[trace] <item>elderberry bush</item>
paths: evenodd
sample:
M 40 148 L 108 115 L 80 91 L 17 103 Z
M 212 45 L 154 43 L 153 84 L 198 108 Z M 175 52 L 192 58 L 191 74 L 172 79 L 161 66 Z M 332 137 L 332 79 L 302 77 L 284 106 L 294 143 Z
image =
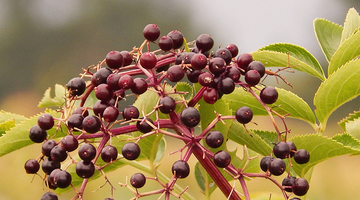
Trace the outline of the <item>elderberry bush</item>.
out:
M 324 81 L 314 100 L 331 101 L 323 91 L 335 85 L 331 80 L 349 74 L 345 67 L 352 69 L 357 68 L 358 60 L 351 60 L 340 69 L 329 68 L 335 73 L 326 80 L 321 68 L 293 52 L 300 52 L 312 59 L 316 59 L 302 48 L 286 44 L 278 44 L 270 45 L 252 53 L 242 53 L 237 45 L 229 44 L 224 47 L 214 47 L 214 41 L 210 34 L 201 34 L 192 42 L 177 30 L 173 30 L 164 34 L 156 24 L 147 24 L 143 30 L 144 41 L 131 49 L 123 50 L 110 50 L 98 64 L 79 69 L 80 75 L 74 77 L 63 86 L 56 85 L 56 98 L 46 94 L 40 105 L 46 107 L 57 106 L 55 110 L 48 110 L 35 118 L 27 129 L 27 140 L 40 145 L 39 153 L 25 162 L 24 166 L 26 174 L 39 174 L 47 188 L 39 199 L 61 199 L 61 193 L 72 190 L 75 199 L 91 199 L 87 186 L 88 182 L 99 177 L 105 179 L 106 184 L 98 188 L 110 187 L 110 193 L 103 199 L 115 199 L 116 194 L 128 190 L 134 193 L 134 198 L 151 196 L 155 199 L 162 197 L 168 199 L 172 196 L 183 199 L 195 199 L 188 191 L 176 184 L 194 175 L 201 190 L 208 196 L 216 189 L 220 190 L 226 199 L 250 199 L 252 191 L 247 188 L 247 178 L 265 179 L 278 188 L 279 193 L 285 199 L 300 199 L 311 190 L 310 183 L 304 177 L 315 164 L 327 158 L 334 148 L 342 148 L 342 154 L 356 153 L 355 148 L 346 147 L 346 143 L 355 145 L 358 140 L 346 132 L 330 138 L 316 134 L 300 136 L 292 136 L 286 121 L 287 117 L 297 118 L 309 123 L 319 132 L 324 131 L 327 119 L 325 115 L 334 112 L 316 103 L 317 109 L 315 113 L 321 123 L 317 126 L 314 114 L 306 103 L 299 97 L 285 89 L 266 84 L 266 79 L 274 79 L 284 82 L 288 87 L 292 87 L 291 80 L 285 79 L 282 73 L 293 69 L 306 72 Z M 122 177 L 115 177 L 117 182 L 109 181 L 107 172 L 118 169 L 127 164 L 138 170 L 136 174 L 128 174 L 125 170 Z M 265 131 L 252 128 L 261 125 L 256 116 L 265 114 L 274 126 Z M 166 138 L 173 138 L 184 147 L 165 155 Z M 239 149 L 243 149 L 243 156 L 238 156 L 237 151 L 229 151 L 228 146 L 229 140 L 233 141 Z M 160 172 L 158 166 L 172 160 L 167 173 Z M 345 95 L 352 90 L 336 87 L 337 96 Z M 159 187 L 154 190 L 146 188 L 148 184 Z M 148 160 L 149 166 L 144 166 L 140 161 Z M 125 101 L 135 95 L 135 102 Z M 195 164 L 190 161 L 192 157 L 196 160 Z M 278 51 L 282 47 L 286 52 Z M 344 125 L 351 120 L 344 120 Z M 328 149 L 320 149 L 326 145 Z

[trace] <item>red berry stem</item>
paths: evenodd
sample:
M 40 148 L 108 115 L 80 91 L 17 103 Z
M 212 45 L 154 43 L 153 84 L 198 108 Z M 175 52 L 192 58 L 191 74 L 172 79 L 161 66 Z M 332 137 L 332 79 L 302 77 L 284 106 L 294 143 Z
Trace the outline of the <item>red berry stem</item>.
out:
M 201 87 L 200 89 L 190 101 L 188 104 L 188 106 L 192 107 L 195 106 L 198 101 L 202 98 L 203 94 L 206 89 L 206 87 Z

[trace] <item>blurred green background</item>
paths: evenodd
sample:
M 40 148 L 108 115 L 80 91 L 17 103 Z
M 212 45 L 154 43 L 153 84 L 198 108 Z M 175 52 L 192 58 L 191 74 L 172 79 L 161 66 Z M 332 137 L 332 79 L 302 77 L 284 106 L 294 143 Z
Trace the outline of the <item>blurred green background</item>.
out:
M 351 6 L 360 11 L 360 2 L 356 0 L 287 1 L 283 0 L 271 1 L 262 0 L 250 1 L 206 1 L 202 0 L 194 1 L 138 1 L 110 0 L 106 1 L 86 0 L 0 0 L 0 110 L 31 116 L 42 111 L 37 105 L 45 90 L 57 83 L 63 84 L 81 72 L 81 68 L 98 63 L 110 50 L 131 50 L 133 46 L 139 46 L 143 40 L 142 29 L 147 23 L 156 23 L 164 35 L 175 29 L 180 30 L 189 41 L 204 33 L 212 34 L 216 47 L 233 43 L 239 46 L 240 53 L 251 52 L 270 43 L 287 42 L 302 46 L 315 55 L 323 66 L 327 65 L 313 32 L 313 19 L 324 18 L 342 25 L 347 11 Z M 360 199 L 359 182 L 360 173 L 358 169 L 360 157 L 341 156 L 324 162 L 316 166 L 307 199 Z M 46 189 L 40 178 L 25 174 L 23 167 L 25 161 L 38 155 L 41 145 L 33 145 L 0 158 L 0 200 L 27 199 L 39 199 Z M 316 78 L 297 72 L 293 74 L 282 73 L 291 82 L 294 88 L 290 88 L 282 83 L 278 85 L 296 93 L 312 106 L 312 98 L 320 82 Z M 335 112 L 330 119 L 326 134 L 330 136 L 342 131 L 336 123 L 350 112 L 359 109 L 359 100 L 355 99 Z M 257 193 L 270 191 L 275 194 L 280 192 L 269 181 L 256 179 L 249 182 L 250 192 Z M 102 199 L 109 190 L 108 186 L 93 193 L 105 181 L 97 179 L 87 190 L 92 196 L 85 199 Z M 288 120 L 293 134 L 302 134 L 315 132 L 306 124 L 298 121 Z M 130 169 L 123 169 L 109 174 L 114 183 L 125 181 L 124 174 L 131 176 Z M 197 198 L 202 199 L 194 180 L 190 178 L 178 182 L 183 186 L 191 185 L 189 191 L 193 194 L 198 194 Z M 114 199 L 129 199 L 131 194 L 124 188 L 116 188 Z M 168 144 L 170 152 L 182 147 L 181 144 L 175 144 L 170 140 Z M 73 192 L 61 195 L 60 199 L 71 199 Z M 268 121 L 262 118 L 255 118 L 266 128 Z M 169 170 L 172 162 L 162 164 L 163 171 Z M 223 199 L 219 191 L 217 191 L 213 199 Z

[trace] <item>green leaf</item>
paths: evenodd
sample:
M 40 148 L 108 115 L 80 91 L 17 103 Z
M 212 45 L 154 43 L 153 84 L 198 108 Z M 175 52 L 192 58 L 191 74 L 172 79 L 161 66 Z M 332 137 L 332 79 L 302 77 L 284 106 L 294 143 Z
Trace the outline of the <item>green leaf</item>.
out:
M 357 118 L 347 122 L 345 126 L 345 129 L 347 133 L 351 134 L 354 138 L 359 139 L 360 139 L 360 118 Z
M 295 94 L 289 91 L 280 88 L 276 88 L 278 92 L 279 96 L 277 101 L 270 106 L 275 107 L 272 109 L 282 115 L 290 114 L 288 117 L 299 119 L 304 121 L 310 124 L 314 129 L 317 127 L 314 113 L 306 102 Z M 230 110 L 231 108 L 234 114 L 239 107 L 243 106 L 247 106 L 252 109 L 254 115 L 268 115 L 264 107 L 257 101 L 255 97 L 248 92 L 241 88 L 236 88 L 234 92 L 230 94 L 222 96 L 222 98 L 229 102 Z M 259 94 L 259 91 L 256 92 Z
M 360 111 L 354 111 L 354 113 L 352 113 L 347 117 L 343 119 L 339 122 L 337 123 L 344 129 L 342 130 L 346 131 L 346 125 L 347 123 L 351 123 L 351 121 L 355 121 L 353 120 L 360 118 Z
M 64 86 L 57 84 L 55 86 L 55 95 L 52 99 L 50 92 L 51 94 L 51 89 L 50 87 L 46 90 L 42 99 L 39 103 L 38 106 L 39 108 L 48 107 L 58 107 L 62 106 L 65 102 L 65 93 L 66 91 Z
M 321 84 L 316 93 L 314 99 L 314 104 L 316 107 L 315 113 L 318 119 L 321 124 L 321 132 L 325 129 L 327 121 L 330 115 L 339 107 L 352 99 L 356 97 L 360 94 L 360 86 L 359 82 L 360 78 L 360 70 L 359 66 L 360 64 L 360 60 L 356 59 L 348 63 L 342 67 L 335 73 L 331 75 L 328 79 Z
M 183 94 L 183 95 L 186 101 L 187 100 L 188 100 L 192 98 L 193 96 L 193 87 L 187 83 L 185 82 L 179 82 L 175 85 L 176 91 L 179 92 L 183 92 L 187 94 Z
M 333 55 L 336 51 L 338 48 L 340 44 L 343 27 L 339 25 L 325 19 L 318 19 L 314 20 L 314 29 L 316 37 L 325 56 L 328 62 L 330 61 Z
M 298 164 L 294 161 L 292 161 L 294 171 L 301 177 L 304 177 L 307 172 L 314 166 L 319 163 L 330 158 L 342 155 L 358 153 L 359 151 L 350 147 L 344 145 L 330 138 L 323 136 L 319 134 L 307 134 L 309 135 L 295 136 L 289 140 L 294 142 L 298 149 L 304 149 L 308 151 L 310 155 L 310 161 L 305 164 Z
M 285 43 L 275 43 L 277 44 L 272 44 L 264 47 L 252 53 L 253 59 L 260 61 L 264 63 L 266 67 L 290 67 L 297 70 L 305 72 L 320 79 L 321 80 L 325 80 L 324 73 L 319 63 L 314 56 L 302 47 L 296 45 Z
M 328 75 L 332 74 L 348 62 L 353 59 L 357 58 L 360 54 L 360 31 L 358 31 L 352 35 L 347 39 L 343 42 L 334 54 L 329 64 L 328 69 Z
M 359 150 L 360 152 L 360 141 L 357 139 L 353 137 L 354 136 L 347 133 L 342 133 L 344 134 L 338 134 L 332 137 L 332 139 L 344 145 L 344 146 L 351 147 L 353 149 Z
M 9 131 L 11 128 L 15 126 L 15 120 L 13 119 L 8 120 L 10 121 L 1 122 L 0 125 L 0 135 L 1 137 L 4 133 L 5 135 L 5 131 Z
M 31 127 L 37 124 L 37 120 L 38 118 L 41 114 L 38 115 L 33 117 L 32 117 L 21 122 L 14 127 L 12 127 L 9 131 L 5 131 L 5 135 L 4 133 L 0 138 L 0 157 L 7 154 L 24 147 L 35 143 L 29 139 L 29 131 Z M 56 132 L 56 128 L 55 127 L 47 131 L 48 136 L 52 136 L 56 133 L 56 137 L 60 137 L 66 135 L 60 131 L 62 130 L 60 130 Z M 60 113 L 52 111 L 48 111 L 47 113 L 50 113 L 54 118 L 60 117 Z
M 25 116 L 20 115 L 11 113 L 1 110 L 0 113 L 0 122 L 5 122 L 13 119 L 13 121 L 14 119 L 16 124 L 17 124 L 27 119 Z
M 350 8 L 348 11 L 348 12 L 345 19 L 343 33 L 342 31 L 341 43 L 342 43 L 347 39 L 359 28 L 360 28 L 360 17 L 358 13 L 355 9 L 356 8 Z

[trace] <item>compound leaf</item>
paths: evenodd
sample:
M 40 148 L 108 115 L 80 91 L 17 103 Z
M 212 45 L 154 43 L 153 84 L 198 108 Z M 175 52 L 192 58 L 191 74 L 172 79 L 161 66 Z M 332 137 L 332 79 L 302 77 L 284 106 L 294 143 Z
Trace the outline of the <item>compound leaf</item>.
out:
M 65 91 L 66 91 L 64 86 L 57 84 L 55 86 L 55 95 L 52 99 L 51 94 L 51 87 L 48 88 L 45 92 L 43 97 L 39 103 L 38 106 L 39 108 L 50 107 L 59 107 L 63 105 L 65 101 Z

